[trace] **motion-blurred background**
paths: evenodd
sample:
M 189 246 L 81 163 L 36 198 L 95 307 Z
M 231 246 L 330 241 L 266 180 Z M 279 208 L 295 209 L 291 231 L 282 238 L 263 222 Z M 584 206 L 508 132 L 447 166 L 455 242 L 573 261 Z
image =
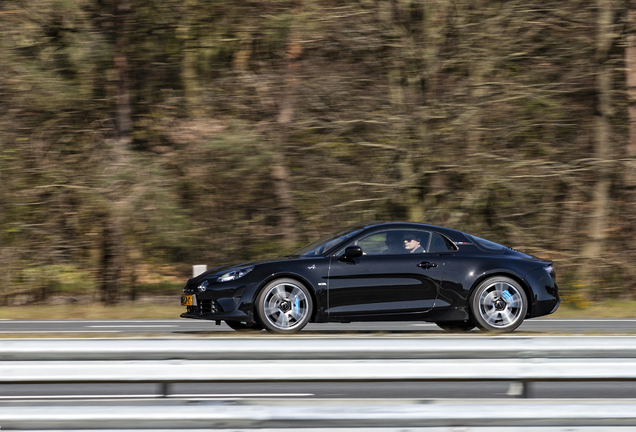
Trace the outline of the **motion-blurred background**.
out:
M 0 305 L 28 304 L 66 293 L 88 293 L 96 301 L 112 304 L 150 290 L 179 292 L 194 264 L 218 264 L 286 253 L 320 236 L 358 222 L 370 220 L 409 220 L 457 228 L 554 261 L 565 303 L 581 307 L 604 298 L 629 299 L 636 295 L 636 38 L 636 1 L 588 0 L 355 0 L 2 0 L 0 8 Z

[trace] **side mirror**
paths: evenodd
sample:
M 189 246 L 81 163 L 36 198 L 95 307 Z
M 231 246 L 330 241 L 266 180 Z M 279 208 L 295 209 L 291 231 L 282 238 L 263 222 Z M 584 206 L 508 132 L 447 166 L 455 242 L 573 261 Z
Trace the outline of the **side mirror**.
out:
M 354 258 L 361 257 L 363 254 L 362 248 L 359 246 L 350 246 L 345 249 L 345 250 L 343 254 L 339 259 L 341 261 L 350 261 Z

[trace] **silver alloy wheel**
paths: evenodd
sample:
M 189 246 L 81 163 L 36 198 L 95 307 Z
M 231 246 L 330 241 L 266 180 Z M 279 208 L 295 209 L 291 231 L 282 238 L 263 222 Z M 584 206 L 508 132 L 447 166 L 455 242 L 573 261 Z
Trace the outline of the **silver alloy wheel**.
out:
M 479 286 L 475 292 L 472 303 L 474 316 L 476 321 L 481 328 L 491 331 L 512 331 L 522 323 L 527 311 L 527 298 L 522 288 L 514 281 L 505 277 L 496 277 L 487 280 Z
M 267 285 L 258 296 L 258 310 L 261 321 L 268 331 L 291 333 L 298 331 L 306 325 L 310 317 L 312 306 L 312 300 L 307 290 L 303 285 L 296 281 L 291 279 L 280 279 Z

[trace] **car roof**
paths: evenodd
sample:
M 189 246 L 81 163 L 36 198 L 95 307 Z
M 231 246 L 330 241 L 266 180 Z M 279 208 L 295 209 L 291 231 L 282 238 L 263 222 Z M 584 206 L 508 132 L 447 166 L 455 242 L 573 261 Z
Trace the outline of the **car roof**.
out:
M 439 232 L 439 233 L 443 234 L 453 241 L 462 241 L 466 240 L 465 233 L 454 229 L 434 225 L 411 222 L 394 222 L 374 221 L 360 224 L 359 227 L 368 229 L 373 228 L 373 230 L 386 228 L 405 229 L 422 229 Z

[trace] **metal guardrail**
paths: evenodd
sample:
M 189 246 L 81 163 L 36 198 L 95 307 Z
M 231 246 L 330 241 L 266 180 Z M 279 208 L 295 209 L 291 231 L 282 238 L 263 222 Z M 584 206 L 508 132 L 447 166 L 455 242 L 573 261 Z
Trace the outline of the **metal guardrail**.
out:
M 540 403 L 509 403 L 496 401 L 478 402 L 463 400 L 453 403 L 439 403 L 424 401 L 389 403 L 367 403 L 360 401 L 348 403 L 319 403 L 315 401 L 300 405 L 286 404 L 234 405 L 221 403 L 135 406 L 59 406 L 55 407 L 31 406 L 0 407 L 0 420 L 3 430 L 51 430 L 138 429 L 167 430 L 186 429 L 250 431 L 268 428 L 275 430 L 310 430 L 324 432 L 342 428 L 362 428 L 367 432 L 385 428 L 407 432 L 412 428 L 428 432 L 435 427 L 445 432 L 471 430 L 475 427 L 489 427 L 488 432 L 499 432 L 499 428 L 527 427 L 534 431 L 559 427 L 559 432 L 575 432 L 574 427 L 600 426 L 604 432 L 613 427 L 632 427 L 624 430 L 633 431 L 636 424 L 636 405 L 635 401 L 611 404 L 602 401 L 553 403 L 544 401 Z
M 172 359 L 203 360 L 263 359 L 267 360 L 330 359 L 478 359 L 513 358 L 522 359 L 535 358 L 570 358 L 574 359 L 597 358 L 636 358 L 636 337 L 620 336 L 585 337 L 543 337 L 513 336 L 479 337 L 401 337 L 331 338 L 315 337 L 261 337 L 253 338 L 151 339 L 0 339 L 0 361 L 65 360 L 168 360 Z
M 268 371 L 285 370 L 285 381 L 517 381 L 523 384 L 522 397 L 530 396 L 530 383 L 540 381 L 615 381 L 636 380 L 636 338 L 626 337 L 555 337 L 426 338 L 373 338 L 360 339 L 306 338 L 195 339 L 184 340 L 166 339 L 141 340 L 132 339 L 50 340 L 0 340 L 0 383 L 24 384 L 49 383 L 160 383 L 167 396 L 170 384 L 180 382 L 260 382 L 279 381 L 280 377 Z
M 208 382 L 351 381 L 516 381 L 524 383 L 526 397 L 531 383 L 541 381 L 636 381 L 636 338 L 628 337 L 504 337 L 403 338 L 344 338 L 268 337 L 233 339 L 180 339 L 0 340 L 0 384 L 111 383 L 160 383 L 167 395 L 172 383 Z M 471 401 L 353 401 L 348 403 L 310 400 L 296 401 L 230 403 L 163 399 L 143 405 L 96 406 L 93 401 L 80 407 L 64 405 L 0 405 L 0 427 L 7 429 L 144 429 L 225 428 L 251 430 L 255 428 L 282 428 L 307 429 L 310 424 L 333 432 L 337 428 L 426 428 L 458 426 L 483 427 L 548 427 L 571 426 L 636 427 L 636 399 L 593 401 L 502 400 L 481 402 Z M 283 370 L 285 374 L 271 374 L 272 370 Z

